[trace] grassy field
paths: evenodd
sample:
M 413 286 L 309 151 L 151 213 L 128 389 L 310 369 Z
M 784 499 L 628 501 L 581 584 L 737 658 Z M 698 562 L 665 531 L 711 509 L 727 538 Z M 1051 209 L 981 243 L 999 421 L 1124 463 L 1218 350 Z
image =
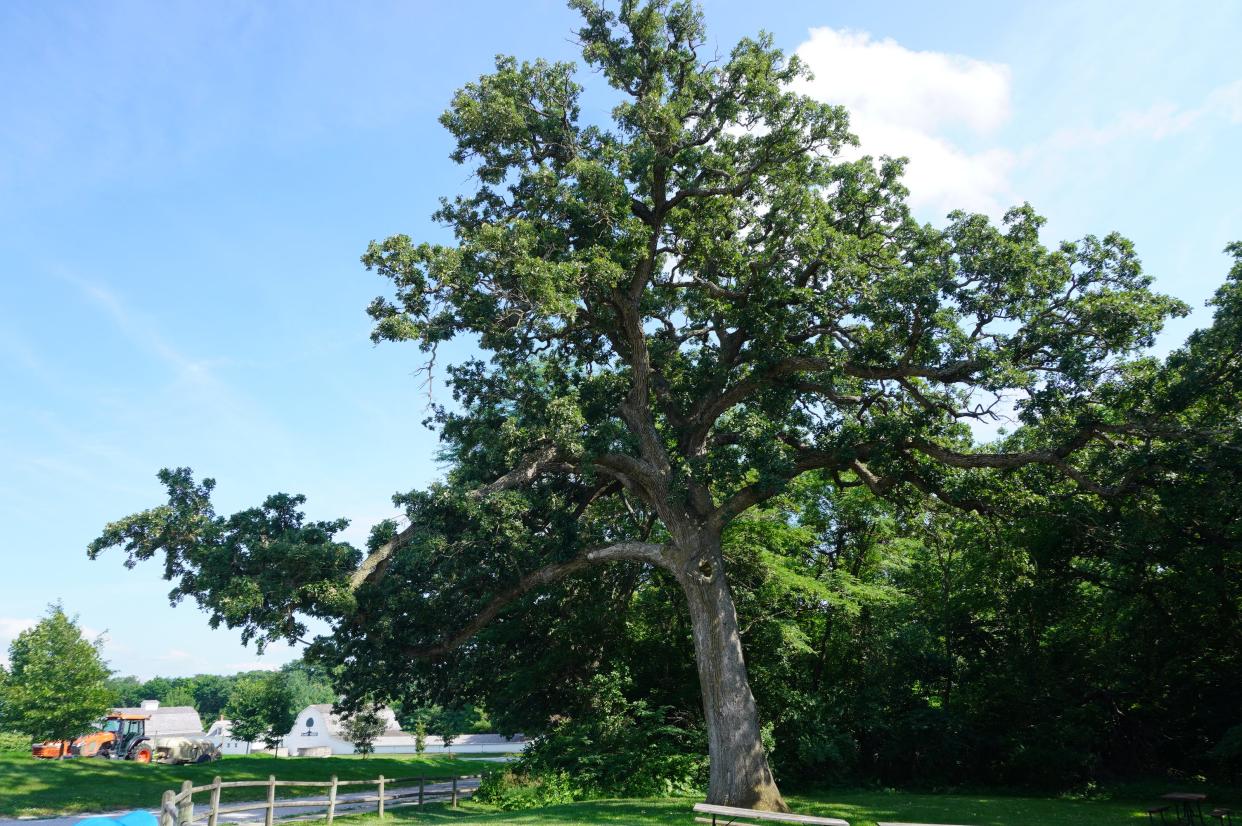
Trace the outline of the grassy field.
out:
M 353 757 L 277 759 L 269 755 L 231 756 L 210 764 L 177 766 L 91 759 L 58 761 L 38 760 L 22 754 L 0 754 L 0 817 L 100 811 L 157 806 L 164 789 L 179 788 L 184 779 L 198 785 L 210 783 L 216 774 L 227 780 L 266 780 L 270 773 L 283 780 L 327 780 L 334 772 L 341 779 L 370 779 L 382 774 L 393 779 L 424 775 L 429 778 L 473 774 L 497 767 L 495 763 L 463 758 L 400 756 L 373 756 L 365 760 Z M 263 789 L 225 789 L 225 800 L 248 800 L 264 798 Z M 322 794 L 322 789 L 281 789 L 280 796 Z
M 326 780 L 333 772 L 342 779 L 399 778 L 423 775 L 430 778 L 479 773 L 496 767 L 495 763 L 463 758 L 396 756 L 360 758 L 276 759 L 266 755 L 227 757 L 217 763 L 192 766 L 147 765 L 99 760 L 43 761 L 12 754 L 0 756 L 0 818 L 155 807 L 164 789 L 177 788 L 184 779 L 197 785 L 209 783 L 217 773 L 226 780 L 265 780 L 270 773 L 282 779 Z M 794 811 L 844 818 L 854 826 L 872 826 L 878 820 L 992 826 L 1100 826 L 1107 824 L 1145 825 L 1143 809 L 1156 801 L 1161 793 L 1175 789 L 1208 793 L 1210 802 L 1242 812 L 1242 789 L 1203 786 L 1185 781 L 1161 781 L 1116 787 L 1082 798 L 1033 796 L 1018 794 L 928 794 L 891 791 L 837 789 L 791 795 L 787 798 Z M 604 800 L 556 806 L 509 814 L 478 803 L 466 802 L 457 810 L 437 805 L 422 810 L 412 807 L 392 809 L 383 826 L 402 826 L 422 823 L 461 826 L 612 824 L 692 824 L 690 799 Z M 225 800 L 262 799 L 262 789 L 226 790 Z M 381 826 L 374 816 L 340 817 L 341 826 Z M 281 796 L 294 796 L 295 789 L 280 789 Z M 302 794 L 322 793 L 307 788 Z
M 878 820 L 987 826 L 1102 826 L 1120 824 L 1140 826 L 1148 821 L 1143 809 L 1170 787 L 1160 785 L 1127 787 L 1088 799 L 979 794 L 921 794 L 892 791 L 840 791 L 788 796 L 793 811 L 843 818 L 855 826 L 873 826 Z M 681 824 L 691 826 L 691 799 L 664 800 L 606 800 L 569 804 L 513 813 L 500 812 L 480 803 L 466 802 L 457 810 L 441 805 L 394 809 L 382 826 L 398 826 L 418 824 L 450 824 L 454 826 L 534 826 L 539 823 L 572 826 Z M 1210 794 L 1210 799 L 1239 811 L 1242 795 L 1236 790 L 1196 789 Z M 341 826 L 381 826 L 375 816 L 354 816 L 340 819 Z

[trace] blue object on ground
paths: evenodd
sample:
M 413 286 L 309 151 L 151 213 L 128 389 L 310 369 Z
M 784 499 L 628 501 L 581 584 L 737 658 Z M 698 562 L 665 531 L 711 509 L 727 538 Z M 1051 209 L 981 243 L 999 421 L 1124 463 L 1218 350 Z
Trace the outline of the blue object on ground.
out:
M 150 812 L 138 810 L 114 818 L 98 817 L 87 818 L 77 822 L 76 826 L 157 826 L 157 818 Z

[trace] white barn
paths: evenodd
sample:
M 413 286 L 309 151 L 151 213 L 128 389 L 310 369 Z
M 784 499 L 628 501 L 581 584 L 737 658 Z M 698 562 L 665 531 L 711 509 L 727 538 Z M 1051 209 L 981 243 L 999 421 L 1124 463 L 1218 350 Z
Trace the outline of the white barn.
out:
M 264 743 L 260 741 L 248 742 L 235 739 L 232 734 L 232 722 L 222 718 L 213 722 L 206 732 L 206 736 L 215 743 L 222 753 L 227 755 L 246 754 L 263 751 L 267 748 Z M 282 748 L 277 750 L 277 755 L 283 755 L 286 751 Z
M 332 704 L 318 704 L 307 707 L 299 714 L 285 743 L 290 755 L 317 756 L 353 754 L 356 749 L 345 739 L 341 718 L 332 712 Z M 445 748 L 442 738 L 429 735 L 425 738 L 425 753 L 448 753 L 462 754 L 522 752 L 528 741 L 520 735 L 510 738 L 495 734 L 463 734 L 453 740 L 451 747 Z M 388 725 L 385 731 L 374 743 L 374 753 L 417 753 L 416 736 L 401 729 L 392 711 L 383 707 L 379 712 Z
M 309 706 L 298 714 L 292 729 L 276 753 L 292 756 L 320 756 L 347 755 L 355 753 L 354 746 L 345 738 L 341 718 L 332 712 L 332 704 L 317 704 Z M 462 734 L 453 740 L 451 747 L 445 748 L 442 738 L 430 735 L 426 736 L 424 753 L 432 754 L 443 753 L 465 754 L 522 752 L 529 742 L 521 735 L 510 738 L 495 734 Z M 392 711 L 382 707 L 380 714 L 387 724 L 386 731 L 374 742 L 374 752 L 378 754 L 412 754 L 417 752 L 416 736 L 401 729 Z M 262 751 L 267 747 L 261 742 L 246 743 L 231 737 L 231 722 L 222 718 L 214 722 L 207 734 L 219 747 L 224 754 L 244 754 Z

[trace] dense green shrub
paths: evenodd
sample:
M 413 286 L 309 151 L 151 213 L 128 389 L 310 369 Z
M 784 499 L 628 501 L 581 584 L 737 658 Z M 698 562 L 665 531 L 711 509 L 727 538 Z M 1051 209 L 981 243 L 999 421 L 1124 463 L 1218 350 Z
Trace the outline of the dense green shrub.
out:
M 31 742 L 30 737 L 22 734 L 7 732 L 0 732 L 0 753 L 29 753 L 31 746 Z
M 581 796 L 673 796 L 701 794 L 707 779 L 704 736 L 700 728 L 672 724 L 668 708 L 650 708 L 645 701 L 627 699 L 626 689 L 631 688 L 629 675 L 621 671 L 595 676 L 584 689 L 582 708 L 534 741 L 517 764 L 519 771 L 532 777 L 547 778 L 565 773 Z
M 492 805 L 504 811 L 514 811 L 572 802 L 581 795 L 575 794 L 568 773 L 555 771 L 535 778 L 528 774 L 505 770 L 485 773 L 473 798 Z

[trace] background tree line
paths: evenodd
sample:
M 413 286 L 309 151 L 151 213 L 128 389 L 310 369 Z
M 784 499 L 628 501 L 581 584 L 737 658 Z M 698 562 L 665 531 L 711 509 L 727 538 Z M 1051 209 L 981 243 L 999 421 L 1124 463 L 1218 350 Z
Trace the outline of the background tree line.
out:
M 106 683 L 114 706 L 137 707 L 142 700 L 155 699 L 165 706 L 190 706 L 197 709 L 206 726 L 223 715 L 238 685 L 246 681 L 261 680 L 276 672 L 288 690 L 290 706 L 298 710 L 312 704 L 335 702 L 336 696 L 329 675 L 321 668 L 299 660 L 281 667 L 277 672 L 257 671 L 240 672 L 230 675 L 200 674 L 189 677 L 169 677 L 157 676 L 144 681 L 134 676 L 111 676 Z

